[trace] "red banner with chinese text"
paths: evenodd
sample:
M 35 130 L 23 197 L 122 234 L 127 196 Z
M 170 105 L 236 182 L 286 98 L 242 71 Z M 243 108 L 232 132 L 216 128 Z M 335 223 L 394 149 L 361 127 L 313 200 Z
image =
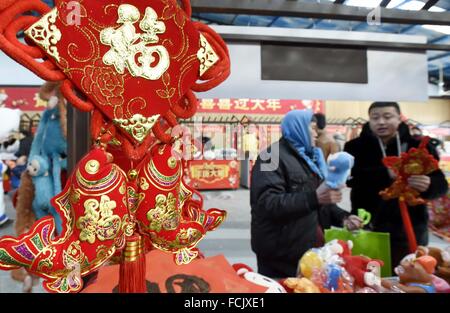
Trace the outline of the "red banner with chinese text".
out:
M 187 162 L 188 166 L 186 168 L 184 178 L 186 183 L 194 188 L 202 190 L 207 189 L 235 189 L 239 188 L 240 180 L 240 163 L 236 160 L 192 160 Z
M 40 87 L 0 87 L 0 106 L 13 109 L 19 109 L 23 111 L 44 111 L 47 106 L 47 102 L 39 98 L 39 93 Z
M 273 99 L 246 99 L 224 98 L 220 99 L 216 98 L 214 99 L 199 99 L 198 113 L 223 113 L 246 114 L 258 114 L 279 115 L 283 115 L 292 110 L 301 109 L 312 109 L 316 113 L 320 112 L 325 114 L 325 101 L 319 100 L 295 100 Z

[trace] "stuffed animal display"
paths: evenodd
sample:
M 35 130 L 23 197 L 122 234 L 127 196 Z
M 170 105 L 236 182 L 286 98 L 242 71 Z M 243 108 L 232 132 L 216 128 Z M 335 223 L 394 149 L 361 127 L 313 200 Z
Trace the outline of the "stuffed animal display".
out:
M 428 255 L 433 257 L 437 261 L 435 270 L 434 275 L 445 280 L 450 285 L 450 249 L 448 246 L 446 250 L 433 247 L 427 247 L 419 246 L 415 254 L 417 258 L 418 257 Z
M 433 284 L 433 279 L 432 275 L 435 269 L 437 262 L 433 257 L 426 255 L 410 260 L 403 260 L 399 266 L 394 269 L 399 278 L 399 282 L 387 279 L 383 279 L 382 282 L 383 287 L 393 290 L 399 290 L 408 293 L 435 293 L 436 291 L 435 287 Z
M 336 189 L 344 185 L 348 178 L 350 174 L 352 168 L 354 164 L 354 157 L 346 152 L 339 152 L 329 156 L 328 161 L 328 174 L 326 179 L 326 183 L 330 188 L 334 188 Z
M 286 293 L 286 289 L 278 282 L 270 278 L 260 274 L 254 272 L 252 268 L 244 264 L 240 263 L 232 264 L 237 275 L 248 281 L 253 283 L 267 288 L 265 293 Z
M 332 240 L 321 248 L 314 248 L 306 252 L 299 261 L 298 278 L 290 278 L 283 283 L 295 292 L 308 293 L 306 292 L 335 293 L 340 293 L 359 292 L 363 289 L 371 290 L 373 293 L 381 289 L 380 267 L 384 264 L 381 260 L 376 260 L 363 256 L 357 256 L 351 255 L 351 251 L 353 243 L 350 241 L 346 242 L 341 240 Z
M 32 179 L 34 187 L 34 198 L 32 204 L 32 209 L 37 219 L 40 219 L 51 214 L 55 220 L 55 222 L 57 233 L 61 233 L 62 229 L 61 219 L 51 204 L 51 200 L 55 195 L 52 178 L 49 172 L 49 162 L 45 158 L 38 155 L 31 155 L 29 159 L 27 170 Z

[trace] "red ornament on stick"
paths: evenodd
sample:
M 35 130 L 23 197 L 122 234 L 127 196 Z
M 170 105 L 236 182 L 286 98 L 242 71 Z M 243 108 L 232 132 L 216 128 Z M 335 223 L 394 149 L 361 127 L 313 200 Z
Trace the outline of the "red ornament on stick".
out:
M 419 205 L 425 203 L 425 200 L 420 197 L 420 192 L 412 188 L 408 184 L 408 178 L 413 175 L 426 175 L 438 169 L 438 162 L 428 151 L 426 147 L 429 141 L 430 137 L 424 137 L 418 148 L 412 148 L 406 153 L 402 153 L 400 157 L 390 156 L 383 159 L 384 165 L 396 174 L 396 178 L 393 184 L 388 188 L 380 192 L 380 194 L 384 200 L 394 199 L 398 198 L 401 214 L 411 253 L 415 252 L 417 248 L 417 243 L 414 231 L 408 211 L 408 205 L 413 206 Z

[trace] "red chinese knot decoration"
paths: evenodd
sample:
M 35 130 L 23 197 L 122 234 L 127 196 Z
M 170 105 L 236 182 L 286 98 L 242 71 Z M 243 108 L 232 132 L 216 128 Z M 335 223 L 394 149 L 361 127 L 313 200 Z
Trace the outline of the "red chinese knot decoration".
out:
M 227 213 L 218 209 L 203 210 L 202 196 L 183 181 L 183 164 L 172 154 L 177 138 L 171 135 L 171 129 L 177 125 L 177 120 L 189 118 L 196 113 L 197 99 L 193 92 L 206 91 L 218 85 L 228 77 L 230 72 L 228 50 L 224 42 L 212 29 L 201 23 L 192 21 L 189 0 L 130 0 L 126 1 L 104 0 L 91 1 L 79 0 L 75 9 L 71 1 L 57 0 L 53 10 L 39 0 L 0 1 L 0 49 L 44 80 L 61 82 L 61 90 L 67 100 L 79 110 L 91 112 L 92 121 L 91 136 L 95 143 L 92 149 L 77 165 L 63 191 L 51 201 L 64 223 L 61 234 L 55 234 L 55 225 L 52 218 L 39 219 L 30 231 L 17 238 L 7 236 L 0 239 L 0 269 L 10 270 L 23 267 L 28 271 L 44 278 L 44 287 L 51 292 L 79 292 L 83 286 L 82 277 L 91 273 L 113 257 L 119 257 L 121 263 L 119 292 L 145 291 L 145 252 L 154 248 L 172 253 L 177 264 L 187 264 L 199 255 L 196 245 L 207 233 L 220 225 Z M 25 32 L 26 44 L 17 39 L 17 33 Z M 26 13 L 37 12 L 39 17 Z

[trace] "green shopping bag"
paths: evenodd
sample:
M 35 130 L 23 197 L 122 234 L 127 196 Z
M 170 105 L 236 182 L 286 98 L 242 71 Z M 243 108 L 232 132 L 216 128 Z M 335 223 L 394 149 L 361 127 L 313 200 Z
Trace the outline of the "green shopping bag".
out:
M 381 269 L 381 277 L 388 277 L 392 276 L 391 266 L 390 239 L 389 233 L 373 232 L 361 230 L 352 232 L 342 228 L 325 229 L 325 241 L 328 242 L 334 239 L 340 239 L 345 241 L 350 240 L 353 242 L 352 255 L 364 255 L 373 259 L 378 259 L 383 261 L 384 265 Z

